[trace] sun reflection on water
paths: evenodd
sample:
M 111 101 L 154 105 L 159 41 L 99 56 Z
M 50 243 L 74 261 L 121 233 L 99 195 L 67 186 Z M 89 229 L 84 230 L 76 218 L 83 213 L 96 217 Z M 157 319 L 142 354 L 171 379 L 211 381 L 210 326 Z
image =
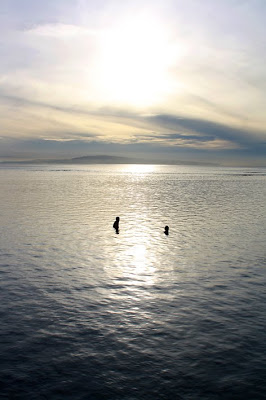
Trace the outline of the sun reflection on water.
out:
M 146 164 L 130 164 L 128 165 L 124 165 L 122 169 L 123 172 L 135 174 L 133 173 L 142 174 L 143 174 L 155 172 L 158 167 L 158 165 Z
M 151 255 L 145 243 L 136 243 L 127 249 L 124 254 L 125 259 L 129 260 L 128 268 L 125 269 L 124 272 L 131 281 L 131 284 L 139 284 L 141 281 L 141 284 L 150 285 L 154 283 L 154 275 L 155 269 L 154 265 L 151 261 L 150 257 Z
M 115 257 L 116 261 L 116 265 L 120 265 L 119 272 L 123 278 L 127 280 L 129 286 L 142 285 L 153 285 L 156 279 L 157 257 L 155 241 L 159 240 L 155 236 L 150 227 L 145 223 L 137 225 L 132 224 L 124 231 L 123 242 L 119 244 Z

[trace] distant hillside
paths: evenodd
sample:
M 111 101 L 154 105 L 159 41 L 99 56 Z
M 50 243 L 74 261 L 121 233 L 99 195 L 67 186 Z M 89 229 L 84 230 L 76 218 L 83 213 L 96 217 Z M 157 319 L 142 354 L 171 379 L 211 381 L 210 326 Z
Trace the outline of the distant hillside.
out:
M 102 155 L 96 155 L 94 156 L 86 156 L 78 157 L 67 159 L 48 159 L 44 160 L 40 159 L 20 161 L 4 161 L 0 162 L 0 164 L 8 164 L 12 163 L 21 164 L 157 164 L 180 165 L 213 165 L 211 166 L 218 165 L 212 163 L 204 162 L 183 161 L 175 160 L 156 160 L 125 157 L 118 156 Z
M 116 156 L 102 155 L 98 155 L 94 156 L 86 156 L 73 158 L 69 160 L 64 160 L 61 162 L 65 162 L 77 164 L 128 164 L 134 164 L 138 163 L 142 164 L 145 163 L 145 160 L 141 159 L 132 158 Z
M 146 160 L 140 159 L 124 157 L 104 155 L 97 155 L 95 156 L 88 156 L 78 157 L 66 159 L 41 159 L 10 161 L 4 161 L 0 162 L 0 164 L 14 163 L 19 164 L 142 164 L 147 162 Z M 152 163 L 150 160 L 148 163 Z

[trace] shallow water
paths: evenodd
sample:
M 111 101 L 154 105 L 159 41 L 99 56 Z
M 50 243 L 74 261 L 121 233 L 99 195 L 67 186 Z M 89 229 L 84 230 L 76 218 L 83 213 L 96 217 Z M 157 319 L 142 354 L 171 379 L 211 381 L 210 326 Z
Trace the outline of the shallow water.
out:
M 104 399 L 112 400 L 166 399 L 266 399 L 266 343 L 265 322 L 266 304 L 266 252 L 265 248 L 266 214 L 266 169 L 214 168 L 204 167 L 104 165 L 78 166 L 19 166 L 0 167 L 0 261 L 1 291 L 0 398 L 25 399 Z M 120 230 L 118 235 L 112 227 L 116 216 L 120 216 Z M 170 226 L 169 236 L 164 235 L 164 225 Z

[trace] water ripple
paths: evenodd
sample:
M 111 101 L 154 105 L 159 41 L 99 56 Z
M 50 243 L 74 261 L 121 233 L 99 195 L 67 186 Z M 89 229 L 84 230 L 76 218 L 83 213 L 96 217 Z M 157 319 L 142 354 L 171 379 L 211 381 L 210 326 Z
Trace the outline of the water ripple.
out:
M 132 172 L 128 166 L 39 167 L 0 170 L 1 193 L 0 263 L 1 285 L 1 367 L 0 380 L 3 398 L 26 399 L 106 399 L 110 400 L 199 399 L 264 399 L 266 395 L 265 375 L 266 355 L 265 315 L 266 307 L 266 256 L 265 252 L 266 198 L 265 169 L 219 169 L 164 166 Z M 111 226 L 116 216 L 120 216 L 120 231 L 117 235 Z M 170 225 L 169 237 L 164 234 L 164 225 Z

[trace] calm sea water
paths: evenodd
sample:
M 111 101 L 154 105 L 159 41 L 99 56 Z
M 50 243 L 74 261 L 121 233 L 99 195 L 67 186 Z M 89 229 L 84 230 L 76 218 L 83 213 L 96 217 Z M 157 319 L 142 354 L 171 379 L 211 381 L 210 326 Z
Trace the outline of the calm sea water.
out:
M 266 393 L 266 189 L 266 169 L 210 168 L 167 166 L 55 166 L 13 166 L 0 167 L 0 286 L 1 292 L 0 399 L 102 399 L 106 400 L 209 399 L 266 399 Z M 112 226 L 116 216 L 120 216 L 120 231 L 117 235 Z M 169 236 L 164 235 L 164 225 L 170 226 Z

